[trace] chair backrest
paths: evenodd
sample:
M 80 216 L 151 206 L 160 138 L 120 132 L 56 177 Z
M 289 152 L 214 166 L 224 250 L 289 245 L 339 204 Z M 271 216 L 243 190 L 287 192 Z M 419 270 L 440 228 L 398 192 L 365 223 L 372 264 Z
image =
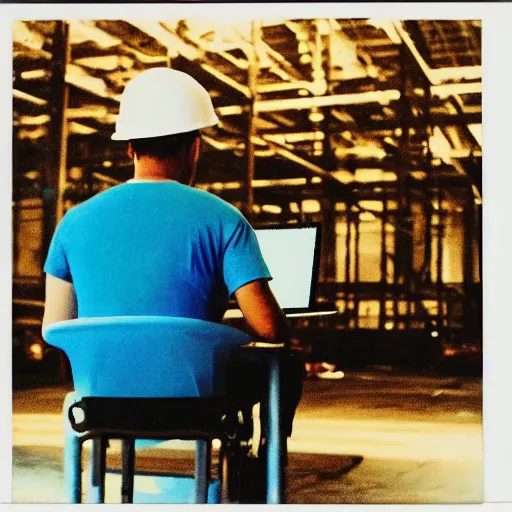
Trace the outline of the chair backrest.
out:
M 158 398 L 167 397 L 205 397 L 223 394 L 228 358 L 236 347 L 250 342 L 250 337 L 241 331 L 227 326 L 195 319 L 167 317 L 127 317 L 84 318 L 54 323 L 44 330 L 43 336 L 48 343 L 64 351 L 70 359 L 75 390 L 80 397 L 96 396 L 125 398 L 130 397 Z

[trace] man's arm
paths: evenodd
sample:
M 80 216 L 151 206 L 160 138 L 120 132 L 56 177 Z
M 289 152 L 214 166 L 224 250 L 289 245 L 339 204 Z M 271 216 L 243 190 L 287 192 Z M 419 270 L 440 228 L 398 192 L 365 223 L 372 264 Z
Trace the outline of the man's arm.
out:
M 268 342 L 284 343 L 288 344 L 290 340 L 290 334 L 288 328 L 286 317 L 276 300 L 271 290 L 267 280 L 255 280 L 241 287 L 235 291 L 235 296 L 246 321 L 258 337 Z
M 50 325 L 56 322 L 72 319 L 77 317 L 77 306 L 76 297 L 73 284 L 49 274 L 46 275 L 46 291 L 45 308 L 43 320 L 43 331 Z

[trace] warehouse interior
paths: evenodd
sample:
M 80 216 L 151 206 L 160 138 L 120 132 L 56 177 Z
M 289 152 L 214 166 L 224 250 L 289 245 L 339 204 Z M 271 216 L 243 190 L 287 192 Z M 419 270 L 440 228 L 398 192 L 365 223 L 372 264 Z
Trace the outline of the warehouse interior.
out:
M 241 210 L 254 225 L 320 222 L 323 234 L 318 302 L 335 306 L 339 314 L 295 321 L 294 325 L 312 360 L 327 360 L 345 369 L 387 365 L 435 371 L 481 371 L 482 325 L 482 99 L 481 24 L 479 20 L 438 20 L 319 19 L 257 20 L 233 23 L 193 19 L 175 20 L 101 20 L 15 21 L 13 27 L 13 306 L 14 378 L 39 381 L 64 378 L 65 367 L 39 339 L 44 297 L 43 263 L 56 225 L 68 209 L 99 192 L 129 179 L 134 171 L 124 143 L 111 141 L 121 93 L 126 83 L 141 70 L 167 66 L 189 73 L 208 89 L 220 119 L 219 126 L 203 130 L 198 186 L 227 200 Z

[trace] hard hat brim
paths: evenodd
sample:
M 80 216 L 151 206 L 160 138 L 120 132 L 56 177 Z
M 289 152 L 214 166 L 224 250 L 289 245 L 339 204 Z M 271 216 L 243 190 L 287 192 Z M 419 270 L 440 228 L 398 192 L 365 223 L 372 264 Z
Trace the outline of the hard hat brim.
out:
M 220 121 L 216 115 L 207 123 L 198 123 L 197 126 L 191 125 L 193 126 L 187 127 L 187 132 L 175 132 L 156 130 L 153 132 L 149 132 L 145 130 L 139 133 L 136 127 L 131 132 L 116 131 L 111 135 L 111 139 L 117 141 L 127 141 L 137 139 L 160 137 L 172 135 L 176 135 L 180 133 L 185 133 L 217 125 Z

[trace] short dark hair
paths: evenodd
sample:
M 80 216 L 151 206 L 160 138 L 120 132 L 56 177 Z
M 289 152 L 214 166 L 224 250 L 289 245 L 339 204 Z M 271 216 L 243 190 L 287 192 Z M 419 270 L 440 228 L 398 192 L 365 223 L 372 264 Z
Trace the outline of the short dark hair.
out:
M 189 149 L 195 140 L 200 134 L 198 129 L 193 131 L 184 133 L 148 138 L 130 140 L 133 149 L 137 156 L 150 156 L 155 158 L 164 159 L 172 158 L 177 155 L 184 149 Z

